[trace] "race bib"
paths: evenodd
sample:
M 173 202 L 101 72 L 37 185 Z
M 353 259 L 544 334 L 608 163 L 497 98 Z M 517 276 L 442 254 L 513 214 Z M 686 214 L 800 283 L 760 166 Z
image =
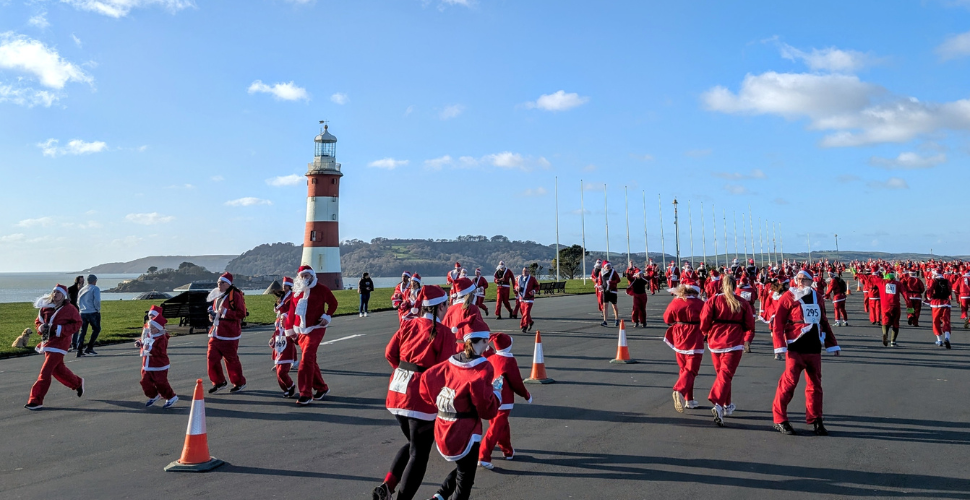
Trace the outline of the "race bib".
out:
M 803 302 L 802 307 L 804 322 L 808 324 L 818 324 L 821 320 L 821 310 L 818 304 L 804 304 Z
M 402 394 L 406 394 L 408 385 L 413 376 L 414 372 L 402 369 L 403 368 L 397 368 L 394 372 L 388 390 Z
M 274 345 L 275 350 L 278 354 L 282 354 L 286 347 L 286 340 L 283 335 L 279 335 L 276 339 Z
M 443 387 L 436 398 L 436 406 L 440 412 L 451 413 L 457 413 L 457 412 L 454 406 L 454 399 L 456 395 L 455 391 L 452 389 L 447 387 Z
M 885 286 L 885 293 L 888 295 L 895 295 L 896 293 L 896 285 L 891 283 L 887 283 Z
M 744 291 L 740 293 L 740 295 L 743 299 L 747 301 L 751 301 L 751 292 Z

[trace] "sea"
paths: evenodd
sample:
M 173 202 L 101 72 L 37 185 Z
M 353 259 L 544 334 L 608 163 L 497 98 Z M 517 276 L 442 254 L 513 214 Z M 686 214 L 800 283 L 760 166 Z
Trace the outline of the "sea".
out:
M 61 284 L 68 288 L 73 282 L 78 273 L 39 272 L 26 272 L 24 273 L 0 273 L 0 303 L 25 302 L 32 302 L 37 298 L 50 292 L 56 284 Z M 140 274 L 100 274 L 98 278 L 98 285 L 102 290 L 102 300 L 132 300 L 141 293 L 108 293 L 103 290 L 113 288 L 123 281 L 137 278 Z M 373 279 L 376 288 L 392 288 L 400 281 L 400 277 L 378 277 Z M 422 280 L 424 284 L 445 284 L 445 277 L 436 278 L 428 278 Z M 349 288 L 356 288 L 357 279 L 344 277 L 345 285 Z M 246 294 L 262 294 L 263 290 L 242 290 Z M 174 295 L 178 293 L 168 290 L 159 290 Z

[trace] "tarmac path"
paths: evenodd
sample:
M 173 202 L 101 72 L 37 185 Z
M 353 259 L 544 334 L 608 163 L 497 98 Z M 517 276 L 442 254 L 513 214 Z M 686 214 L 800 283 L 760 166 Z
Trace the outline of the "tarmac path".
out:
M 639 364 L 608 364 L 616 352 L 617 329 L 600 327 L 592 295 L 544 298 L 535 304 L 536 326 L 542 333 L 547 371 L 556 384 L 528 386 L 535 396 L 532 406 L 517 398 L 511 421 L 516 458 L 505 462 L 496 449 L 494 471 L 479 469 L 472 499 L 645 498 L 844 498 L 849 497 L 970 498 L 970 337 L 954 313 L 953 350 L 935 347 L 929 327 L 902 329 L 899 349 L 883 348 L 880 330 L 864 321 L 859 295 L 849 296 L 850 326 L 836 329 L 843 356 L 824 355 L 825 417 L 831 437 L 815 437 L 804 422 L 804 380 L 790 406 L 790 418 L 800 435 L 789 437 L 771 430 L 771 404 L 783 363 L 773 360 L 767 327 L 759 323 L 753 353 L 744 355 L 732 387 L 737 410 L 722 429 L 715 426 L 705 397 L 714 377 L 708 352 L 694 389 L 702 407 L 679 415 L 673 408 L 670 391 L 678 373 L 673 351 L 660 340 L 665 330 L 659 319 L 670 297 L 650 296 L 647 329 L 627 329 L 631 354 Z M 389 312 L 335 318 L 318 357 L 331 392 L 327 399 L 304 408 L 282 398 L 271 369 L 267 328 L 246 329 L 239 349 L 249 387 L 237 395 L 223 392 L 206 398 L 208 440 L 213 455 L 229 463 L 207 474 L 165 473 L 163 467 L 180 456 L 195 378 L 205 378 L 205 335 L 174 337 L 170 344 L 170 382 L 182 398 L 174 409 L 145 408 L 140 388 L 138 351 L 129 343 L 99 348 L 100 357 L 68 358 L 70 368 L 86 380 L 86 395 L 81 399 L 55 381 L 41 412 L 22 409 L 42 361 L 38 355 L 0 361 L 0 498 L 205 498 L 238 500 L 252 498 L 366 498 L 383 477 L 404 438 L 384 403 L 390 370 L 382 351 L 397 325 L 396 314 Z M 491 327 L 514 335 L 514 352 L 525 377 L 531 368 L 534 334 L 520 334 L 516 321 L 485 318 Z M 434 450 L 419 498 L 429 498 L 452 467 Z M 628 316 L 630 297 L 620 293 L 621 311 Z

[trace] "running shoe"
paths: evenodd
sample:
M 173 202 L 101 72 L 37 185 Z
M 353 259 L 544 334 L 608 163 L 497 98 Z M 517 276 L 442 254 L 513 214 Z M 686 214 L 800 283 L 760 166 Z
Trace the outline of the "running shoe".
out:
M 722 405 L 715 404 L 712 408 L 712 413 L 714 417 L 714 421 L 717 426 L 722 427 L 724 426 L 723 420 L 724 414 Z
M 145 405 L 146 407 L 150 407 L 154 405 L 157 401 L 161 399 L 161 395 L 156 395 L 155 397 L 151 398 L 147 401 Z
M 789 422 L 785 421 L 786 422 L 778 423 L 774 424 L 774 429 L 780 432 L 785 435 L 795 435 L 796 433 Z
M 231 388 L 229 392 L 232 393 L 237 393 L 245 389 L 246 385 L 247 384 L 243 384 L 241 385 L 235 385 Z
M 392 494 L 389 487 L 386 483 L 383 483 L 377 487 L 373 491 L 373 500 L 391 500 Z
M 209 394 L 213 394 L 228 386 L 228 382 L 222 382 L 224 383 L 217 384 L 211 387 L 208 391 Z
M 733 403 L 724 407 L 724 415 L 727 416 L 731 416 L 736 409 L 736 407 Z
M 176 395 L 171 398 L 171 399 L 167 400 L 165 404 L 163 405 L 163 409 L 171 408 L 178 400 L 179 399 L 177 395 Z
M 684 412 L 685 401 L 683 395 L 677 391 L 673 391 L 672 395 L 674 403 L 674 407 L 677 412 L 682 413 Z
M 81 381 L 80 385 L 76 390 L 77 395 L 79 398 L 83 396 L 85 389 L 84 385 L 85 381 L 82 377 L 80 380 Z
M 478 465 L 486 469 L 491 470 L 495 467 L 494 466 L 491 462 L 480 461 L 479 460 Z
M 818 417 L 813 423 L 814 433 L 819 436 L 828 436 L 828 432 L 824 427 L 822 419 Z
M 313 399 L 316 400 L 323 400 L 325 396 L 329 394 L 330 390 L 329 387 L 328 388 L 322 391 L 318 391 L 313 394 Z

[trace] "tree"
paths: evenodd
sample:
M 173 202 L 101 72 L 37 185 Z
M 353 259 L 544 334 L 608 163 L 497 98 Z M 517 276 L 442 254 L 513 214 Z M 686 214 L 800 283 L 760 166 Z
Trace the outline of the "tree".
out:
M 541 278 L 541 273 L 544 268 L 537 262 L 532 263 L 527 266 L 530 270 L 530 274 L 538 280 Z
M 152 266 L 148 268 L 147 271 L 149 274 L 154 274 L 159 269 L 155 266 Z
M 577 272 L 581 272 L 582 266 L 582 260 L 584 256 L 583 249 L 581 245 L 574 245 L 564 248 L 560 248 L 558 260 L 560 275 L 574 280 Z M 551 262 L 550 273 L 554 273 L 557 265 L 557 260 L 555 257 Z M 590 256 L 588 250 L 585 256 Z
M 193 267 L 195 266 L 193 263 L 189 262 L 182 262 L 181 264 L 180 262 L 178 269 L 184 269 L 189 267 Z

